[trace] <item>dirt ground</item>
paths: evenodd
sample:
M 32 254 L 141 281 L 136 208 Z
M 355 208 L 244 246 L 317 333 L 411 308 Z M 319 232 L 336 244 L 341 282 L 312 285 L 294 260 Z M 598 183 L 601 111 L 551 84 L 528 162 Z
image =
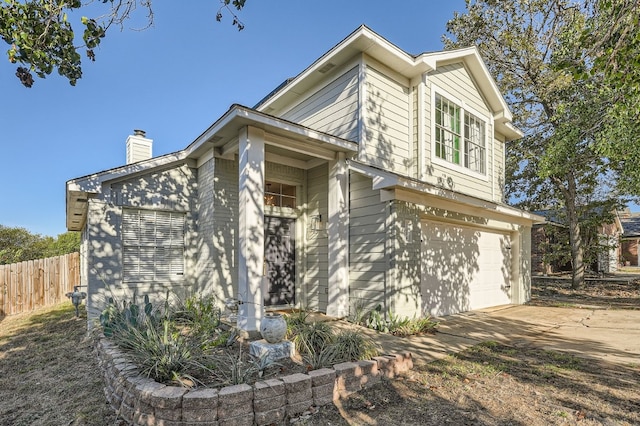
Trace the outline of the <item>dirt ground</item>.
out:
M 406 376 L 388 380 L 340 402 L 288 421 L 300 425 L 607 425 L 640 425 L 640 365 L 623 365 L 579 358 L 572 355 L 533 347 L 517 347 L 502 343 L 486 342 L 465 351 L 415 369 Z M 85 339 L 85 318 L 75 319 L 72 305 L 65 304 L 28 315 L 0 318 L 0 425 L 120 425 L 105 399 L 91 343 Z M 572 291 L 564 281 L 545 280 L 534 283 L 532 303 L 545 306 L 597 306 L 604 309 L 640 309 L 640 282 L 590 283 L 584 290 Z
M 599 280 L 587 281 L 585 287 L 579 290 L 571 290 L 569 277 L 555 279 L 547 277 L 533 279 L 532 298 L 530 304 L 540 306 L 579 307 L 592 306 L 608 309 L 640 309 L 640 276 L 626 275 L 625 278 L 618 276 L 611 280 Z

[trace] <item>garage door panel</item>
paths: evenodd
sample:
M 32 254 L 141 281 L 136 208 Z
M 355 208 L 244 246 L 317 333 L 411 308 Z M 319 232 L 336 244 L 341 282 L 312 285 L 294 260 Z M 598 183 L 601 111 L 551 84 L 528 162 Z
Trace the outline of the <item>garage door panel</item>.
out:
M 433 222 L 423 222 L 422 227 L 423 234 L 422 253 L 422 291 L 423 313 L 434 315 L 445 315 L 493 306 L 511 303 L 510 289 L 511 269 L 510 241 L 508 235 L 475 228 L 458 227 L 448 224 Z

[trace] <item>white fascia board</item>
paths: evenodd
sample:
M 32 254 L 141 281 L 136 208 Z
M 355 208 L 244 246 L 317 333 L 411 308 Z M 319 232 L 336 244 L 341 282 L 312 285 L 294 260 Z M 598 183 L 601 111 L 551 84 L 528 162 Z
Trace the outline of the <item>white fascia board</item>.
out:
M 102 192 L 103 184 L 115 180 L 128 178 L 142 173 L 146 173 L 159 167 L 165 167 L 169 165 L 190 162 L 183 151 L 169 154 L 144 161 L 123 166 L 83 177 L 72 179 L 66 182 L 66 212 L 67 230 L 81 231 L 81 227 L 86 219 L 87 199 L 95 197 Z M 78 216 L 82 220 L 77 223 L 72 219 Z
M 507 122 L 503 123 L 495 122 L 495 131 L 500 134 L 504 135 L 507 141 L 517 140 L 523 138 L 524 134 L 521 130 L 514 126 L 511 122 Z
M 236 135 L 238 127 L 251 126 L 263 129 L 269 133 L 270 128 L 285 133 L 302 140 L 307 140 L 315 142 L 320 142 L 331 146 L 333 151 L 356 152 L 358 148 L 356 143 L 351 141 L 313 130 L 304 126 L 254 110 L 250 108 L 235 104 L 219 119 L 185 149 L 186 155 L 189 156 L 204 145 L 214 139 L 224 131 L 229 132 L 230 130 Z M 233 142 L 228 147 L 223 149 L 227 155 L 230 148 L 233 148 L 237 142 Z
M 296 89 L 314 75 L 328 63 L 332 63 L 337 66 L 352 58 L 356 53 L 364 53 L 374 58 L 407 77 L 411 78 L 434 69 L 433 62 L 420 56 L 416 58 L 398 47 L 366 26 L 363 25 L 352 33 L 319 58 L 308 67 L 295 77 L 278 92 L 259 106 L 259 110 L 263 111 L 274 104 L 285 95 L 291 92 L 300 92 Z
M 399 175 L 372 167 L 352 160 L 347 160 L 349 169 L 371 178 L 373 182 L 372 189 L 377 190 L 387 190 L 403 189 L 448 200 L 468 206 L 490 210 L 499 213 L 503 215 L 526 220 L 535 223 L 542 223 L 545 219 L 541 216 L 509 206 L 488 201 L 435 186 L 431 184 L 404 177 Z M 388 190 L 387 194 L 391 194 Z
M 421 55 L 425 60 L 429 60 L 437 70 L 437 64 L 441 62 L 450 62 L 456 60 L 460 60 L 464 61 L 471 72 L 474 78 L 481 87 L 482 91 L 499 107 L 495 109 L 496 113 L 493 118 L 502 124 L 513 121 L 512 114 L 493 77 L 489 71 L 477 48 L 471 47 L 439 52 L 428 53 Z
M 138 174 L 147 172 L 159 167 L 165 167 L 172 164 L 183 162 L 188 158 L 183 150 L 175 153 L 167 154 L 162 156 L 104 171 L 83 177 L 72 179 L 67 182 L 67 191 L 80 191 L 90 193 L 96 193 L 100 192 L 102 184 L 105 182 L 127 177 Z

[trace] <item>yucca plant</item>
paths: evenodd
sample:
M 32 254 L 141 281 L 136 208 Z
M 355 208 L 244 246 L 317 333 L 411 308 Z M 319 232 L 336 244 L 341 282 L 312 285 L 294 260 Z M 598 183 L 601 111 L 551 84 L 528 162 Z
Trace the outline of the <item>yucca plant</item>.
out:
M 198 350 L 187 337 L 175 330 L 170 320 L 165 319 L 159 327 L 155 326 L 148 320 L 144 327 L 130 327 L 114 335 L 114 340 L 129 356 L 139 367 L 142 373 L 161 382 L 168 382 L 200 366 L 197 362 L 195 356 Z
M 391 333 L 397 336 L 404 337 L 421 334 L 428 333 L 435 333 L 436 330 L 439 324 L 437 321 L 433 321 L 429 315 L 428 317 L 422 318 L 413 319 L 405 321 L 393 329 Z
M 287 324 L 287 333 L 285 337 L 288 339 L 292 339 L 292 338 L 297 332 L 299 328 L 304 326 L 307 322 L 309 316 L 309 312 L 305 310 L 301 309 L 297 310 L 285 315 L 285 320 Z
M 344 362 L 370 359 L 379 354 L 379 352 L 374 342 L 367 336 L 359 332 L 350 330 L 346 331 L 342 331 L 335 336 L 335 340 L 333 344 L 334 360 L 336 362 Z
M 298 325 L 294 334 L 291 339 L 299 353 L 303 355 L 320 352 L 324 348 L 332 344 L 334 339 L 334 332 L 330 325 L 326 322 L 312 322 Z
M 335 343 L 325 347 L 318 351 L 309 352 L 302 355 L 303 360 L 308 367 L 313 370 L 326 367 L 329 367 L 338 362 L 342 362 L 336 356 Z
M 255 377 L 262 377 L 265 370 L 270 367 L 282 365 L 270 359 L 267 355 L 258 358 L 251 356 L 247 357 L 243 356 L 242 346 L 240 344 L 237 355 L 227 351 L 216 352 L 208 356 L 209 363 L 216 366 L 211 371 L 221 385 L 233 385 L 245 383 L 252 381 Z

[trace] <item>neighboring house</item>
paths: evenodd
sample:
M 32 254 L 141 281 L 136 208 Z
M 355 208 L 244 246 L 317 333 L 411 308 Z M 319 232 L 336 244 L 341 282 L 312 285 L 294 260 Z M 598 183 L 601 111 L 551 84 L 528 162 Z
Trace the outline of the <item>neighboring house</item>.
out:
M 532 246 L 531 250 L 532 264 L 532 272 L 536 275 L 546 275 L 572 271 L 571 261 L 569 256 L 570 250 L 568 239 L 568 229 L 563 220 L 557 213 L 551 210 L 535 211 L 535 214 L 545 217 L 546 222 L 534 224 L 532 231 Z M 622 226 L 620 218 L 616 212 L 611 223 L 600 224 L 594 232 L 598 247 L 597 258 L 594 262 L 586 265 L 587 269 L 594 272 L 611 273 L 618 270 L 619 262 L 619 241 L 622 234 Z M 566 258 L 559 258 L 549 261 L 545 255 L 549 254 L 551 250 L 562 250 L 567 254 Z
M 96 318 L 109 295 L 149 294 L 158 301 L 168 289 L 182 296 L 196 292 L 240 300 L 238 324 L 242 330 L 257 330 L 264 309 L 298 306 L 344 318 L 351 309 L 381 307 L 403 316 L 442 315 L 503 304 L 521 304 L 530 299 L 530 233 L 533 223 L 543 218 L 503 204 L 505 142 L 523 136 L 512 124 L 512 115 L 475 47 L 411 56 L 363 25 L 294 78 L 284 83 L 252 109 L 236 104 L 183 150 L 150 159 L 149 141 L 141 131 L 128 138 L 130 164 L 67 182 L 67 229 L 82 231 L 82 284 L 87 285 L 89 318 Z
M 571 263 L 563 260 L 548 260 L 545 255 L 558 243 L 558 235 L 562 235 L 565 231 L 566 227 L 553 221 L 548 220 L 542 224 L 534 224 L 532 230 L 531 243 L 531 255 L 532 273 L 535 275 L 548 275 L 571 271 Z M 537 211 L 536 214 L 544 215 Z
M 620 254 L 621 264 L 628 266 L 640 266 L 640 255 L 638 250 L 638 246 L 640 242 L 640 213 L 632 213 L 627 209 L 620 213 L 620 219 L 622 224 L 623 232 L 621 239 Z

